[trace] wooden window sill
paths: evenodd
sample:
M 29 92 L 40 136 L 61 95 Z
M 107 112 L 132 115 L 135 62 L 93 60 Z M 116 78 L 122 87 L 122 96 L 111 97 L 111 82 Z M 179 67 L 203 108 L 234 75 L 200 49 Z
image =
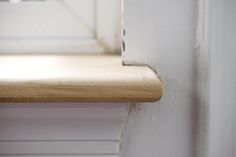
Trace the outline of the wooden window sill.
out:
M 155 73 L 148 66 L 123 66 L 122 61 L 120 56 L 112 55 L 32 55 L 2 55 L 0 58 L 0 102 L 150 102 L 159 100 L 162 94 L 161 82 Z

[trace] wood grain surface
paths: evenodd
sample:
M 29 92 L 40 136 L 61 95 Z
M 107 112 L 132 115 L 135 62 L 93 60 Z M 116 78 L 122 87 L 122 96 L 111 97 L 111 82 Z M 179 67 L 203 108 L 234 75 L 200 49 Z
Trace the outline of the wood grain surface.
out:
M 162 94 L 162 89 L 160 80 L 154 72 L 147 66 L 126 66 L 122 65 L 122 60 L 120 56 L 116 55 L 2 55 L 0 58 L 0 102 L 144 102 L 155 101 L 159 100 Z

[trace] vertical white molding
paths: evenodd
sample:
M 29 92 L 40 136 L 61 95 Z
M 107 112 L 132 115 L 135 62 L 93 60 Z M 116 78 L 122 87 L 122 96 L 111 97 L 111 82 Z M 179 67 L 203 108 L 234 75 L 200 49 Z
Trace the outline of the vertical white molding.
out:
M 208 148 L 209 126 L 209 85 L 210 77 L 209 79 L 210 67 L 210 53 L 209 48 L 210 50 L 209 41 L 210 43 L 209 19 L 210 8 L 209 1 L 211 0 L 198 0 L 198 11 L 196 39 L 196 74 L 196 84 L 195 82 L 196 90 L 196 138 L 196 156 L 199 157 L 208 157 Z
M 236 93 L 236 54 L 235 52 L 236 48 L 235 44 L 236 38 L 236 9 L 235 11 L 236 1 L 232 0 L 199 0 L 198 17 L 197 46 L 196 60 L 197 66 L 197 85 L 196 83 L 197 91 L 198 110 L 197 123 L 197 157 L 236 157 L 236 125 L 235 121 L 236 117 L 235 113 L 236 109 L 235 105 L 236 101 L 235 97 Z
M 209 123 L 209 157 L 235 157 L 236 141 L 236 85 L 236 19 L 236 0 L 211 0 L 211 17 L 210 21 L 211 39 L 210 50 L 211 54 L 210 69 L 210 83 L 209 108 L 210 112 Z
M 197 81 L 196 85 L 197 89 L 198 113 L 197 120 L 197 138 L 196 136 L 197 144 L 197 157 L 236 157 L 236 125 L 235 121 L 236 117 L 236 106 L 235 108 L 236 101 L 235 97 L 236 93 L 236 54 L 235 52 L 236 48 L 235 44 L 236 38 L 236 9 L 235 11 L 236 1 L 232 0 L 199 0 L 198 17 L 197 46 L 196 56 L 197 70 Z

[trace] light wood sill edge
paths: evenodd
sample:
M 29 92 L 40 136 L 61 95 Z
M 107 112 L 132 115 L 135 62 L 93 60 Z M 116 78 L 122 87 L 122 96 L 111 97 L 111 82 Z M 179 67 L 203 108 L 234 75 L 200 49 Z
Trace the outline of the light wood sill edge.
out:
M 120 56 L 112 55 L 30 55 L 2 55 L 0 58 L 0 102 L 153 102 L 159 100 L 162 95 L 162 86 L 159 77 L 147 66 L 123 66 L 122 61 Z

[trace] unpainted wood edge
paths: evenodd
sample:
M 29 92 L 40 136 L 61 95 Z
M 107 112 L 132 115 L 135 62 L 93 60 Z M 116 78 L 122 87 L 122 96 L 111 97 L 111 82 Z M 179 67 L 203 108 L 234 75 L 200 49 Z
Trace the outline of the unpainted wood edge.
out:
M 49 102 L 155 102 L 160 100 L 163 94 L 163 89 L 161 81 L 157 73 L 153 69 L 146 65 L 141 65 L 146 67 L 153 73 L 153 77 L 149 80 L 140 80 L 136 82 L 129 81 L 128 83 L 122 80 L 121 82 L 114 82 L 117 86 L 113 86 L 113 84 L 107 84 L 99 83 L 89 87 L 85 87 L 81 84 L 73 83 L 69 86 L 62 82 L 60 85 L 52 83 L 44 84 L 36 84 L 41 81 L 30 84 L 27 84 L 27 82 L 14 82 L 13 84 L 8 82 L 0 82 L 0 103 L 13 102 Z M 100 91 L 109 91 L 97 94 L 99 90 Z M 120 65 L 123 66 L 127 66 L 127 65 Z M 129 67 L 133 65 L 128 65 Z
M 160 100 L 163 94 L 162 86 L 158 77 L 156 83 L 157 84 L 153 84 L 152 88 L 143 86 L 144 87 L 142 90 L 142 86 L 138 88 L 133 89 L 129 87 L 118 87 L 112 91 L 111 89 L 116 87 L 99 87 L 83 88 L 79 87 L 70 89 L 70 88 L 66 89 L 65 87 L 59 88 L 61 87 L 56 85 L 49 87 L 50 86 L 23 87 L 15 86 L 4 87 L 5 91 L 9 89 L 8 93 L 4 95 L 0 93 L 0 103 L 13 102 L 70 102 L 155 102 Z M 105 91 L 105 92 L 97 94 L 96 90 L 97 91 Z M 28 91 L 24 94 L 22 94 L 22 90 Z M 107 91 L 114 92 L 111 94 Z M 124 95 L 125 92 L 128 95 Z M 35 93 L 31 92 L 35 91 Z
M 105 97 L 104 95 L 100 97 L 100 96 L 95 97 L 94 95 L 88 96 L 89 97 L 79 96 L 72 97 L 64 96 L 53 96 L 49 97 L 45 96 L 26 97 L 14 95 L 12 95 L 8 97 L 1 97 L 0 99 L 0 103 L 13 102 L 19 103 L 23 102 L 27 103 L 28 102 L 154 102 L 159 101 L 162 95 L 162 90 L 161 87 L 158 93 L 157 91 L 155 95 L 147 96 L 137 95 L 133 96 L 121 97 L 123 96 L 118 94 L 113 96 Z

